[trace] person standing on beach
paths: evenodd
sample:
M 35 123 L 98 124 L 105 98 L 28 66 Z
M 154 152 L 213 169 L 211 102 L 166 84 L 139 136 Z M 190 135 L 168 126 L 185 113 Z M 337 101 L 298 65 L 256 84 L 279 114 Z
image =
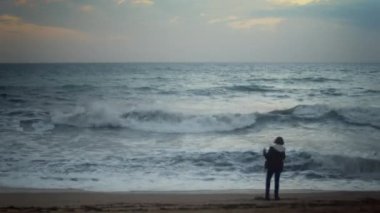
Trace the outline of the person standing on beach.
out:
M 275 200 L 280 200 L 279 193 L 279 185 L 280 175 L 283 169 L 284 164 L 285 154 L 284 141 L 282 137 L 278 137 L 274 140 L 274 144 L 270 147 L 268 152 L 264 147 L 263 154 L 266 159 L 265 166 L 265 167 L 267 171 L 266 178 L 266 185 L 265 198 L 266 200 L 270 200 L 270 187 L 271 179 L 274 173 L 275 179 L 275 190 L 274 188 L 275 196 Z

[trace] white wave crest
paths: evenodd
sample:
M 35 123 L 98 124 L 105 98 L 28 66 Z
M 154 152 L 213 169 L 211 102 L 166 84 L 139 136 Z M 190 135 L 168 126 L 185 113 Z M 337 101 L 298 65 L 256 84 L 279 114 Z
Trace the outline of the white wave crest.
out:
M 174 111 L 143 107 L 138 108 L 129 106 L 116 107 L 111 104 L 103 103 L 91 103 L 84 106 L 77 107 L 67 112 L 59 111 L 52 113 L 51 121 L 55 124 L 86 128 L 126 128 L 143 131 L 167 133 L 190 133 L 221 132 L 232 131 L 262 124 L 266 122 L 277 122 L 277 117 L 280 113 L 282 121 L 303 120 L 318 122 L 322 122 L 326 119 L 336 120 L 351 125 L 369 126 L 375 128 L 380 128 L 380 108 L 343 108 L 337 109 L 324 105 L 299 105 L 293 108 L 261 114 L 257 113 L 250 113 L 246 114 L 236 113 L 204 114 L 194 114 Z
M 324 117 L 332 119 L 338 119 L 344 122 L 349 124 L 356 125 L 370 126 L 374 128 L 380 128 L 380 108 L 373 107 L 361 108 L 341 108 L 337 109 L 324 105 L 299 105 L 294 108 L 291 114 L 297 118 L 308 119 L 319 119 Z
M 380 128 L 380 108 L 376 108 L 372 107 L 370 108 L 364 108 L 346 109 L 342 109 L 338 111 L 339 113 L 340 114 L 344 117 L 345 121 L 354 124 L 363 125 L 367 125 L 371 126 L 375 128 Z
M 54 124 L 58 124 L 65 125 L 80 127 L 122 127 L 122 120 L 118 111 L 112 107 L 106 104 L 100 103 L 90 103 L 92 104 L 87 104 L 83 106 L 79 106 L 75 107 L 72 111 L 65 112 L 59 111 L 53 111 L 51 120 Z
M 302 118 L 310 119 L 319 118 L 325 115 L 331 111 L 331 109 L 324 105 L 299 105 L 295 107 L 293 111 L 293 115 L 297 117 Z
M 195 115 L 158 110 L 151 110 L 117 109 L 101 104 L 90 104 L 90 105 L 78 107 L 70 112 L 53 112 L 52 121 L 55 124 L 66 125 L 78 127 L 98 127 L 121 128 L 127 128 L 144 131 L 168 133 L 194 133 L 231 131 L 244 128 L 252 125 L 256 122 L 256 118 L 255 114 L 244 114 L 234 113 L 203 115 Z

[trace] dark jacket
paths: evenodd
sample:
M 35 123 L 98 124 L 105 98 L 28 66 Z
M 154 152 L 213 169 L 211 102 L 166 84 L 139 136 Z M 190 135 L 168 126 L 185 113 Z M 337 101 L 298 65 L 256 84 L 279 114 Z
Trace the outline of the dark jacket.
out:
M 265 152 L 264 150 L 263 154 L 266 159 L 265 165 L 266 169 L 276 172 L 280 172 L 283 170 L 285 155 L 285 148 L 279 145 L 275 145 L 270 147 L 268 152 Z

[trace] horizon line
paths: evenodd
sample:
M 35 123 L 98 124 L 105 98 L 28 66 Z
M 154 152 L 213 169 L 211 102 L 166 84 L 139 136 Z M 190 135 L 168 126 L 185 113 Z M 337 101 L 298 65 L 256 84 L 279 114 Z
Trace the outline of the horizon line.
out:
M 188 62 L 182 61 L 174 62 L 176 61 L 138 61 L 116 62 L 118 61 L 112 62 L 91 62 L 83 61 L 79 62 L 70 61 L 66 62 L 0 62 L 0 64 L 144 64 L 142 63 L 149 64 L 213 64 L 211 63 L 218 64 L 380 64 L 380 61 L 374 62 L 376 61 L 370 61 L 366 62 L 362 61 L 352 62 L 343 62 L 335 61 L 337 62 L 331 61 L 332 62 L 327 61 L 325 62 L 321 61 L 313 62 L 305 62 L 297 61 L 293 62 L 287 61 L 277 61 L 269 62 L 261 61 L 263 62 L 255 61 L 257 62 L 251 61 L 231 61 L 227 62 L 217 61 L 192 61 Z

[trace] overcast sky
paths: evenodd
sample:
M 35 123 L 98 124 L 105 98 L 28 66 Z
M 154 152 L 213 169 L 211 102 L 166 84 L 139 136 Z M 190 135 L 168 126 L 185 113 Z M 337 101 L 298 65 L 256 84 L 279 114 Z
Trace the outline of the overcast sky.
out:
M 380 62 L 380 0 L 0 0 L 0 62 Z

